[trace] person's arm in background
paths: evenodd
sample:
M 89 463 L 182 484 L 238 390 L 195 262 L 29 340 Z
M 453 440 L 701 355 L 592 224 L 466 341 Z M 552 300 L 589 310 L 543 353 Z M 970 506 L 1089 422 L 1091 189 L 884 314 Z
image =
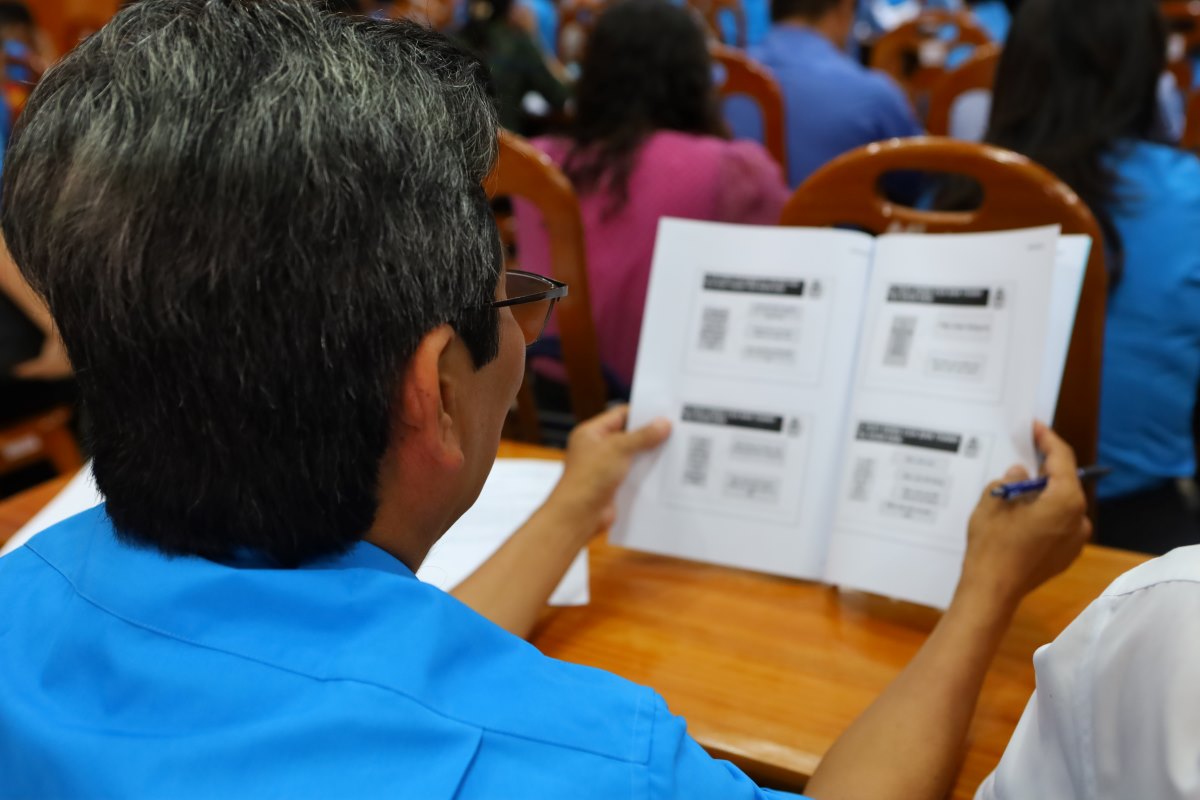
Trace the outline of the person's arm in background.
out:
M 45 336 L 45 341 L 38 356 L 13 368 L 12 376 L 23 379 L 44 380 L 67 378 L 71 373 L 71 367 L 64 347 L 48 308 L 44 302 L 24 279 L 2 240 L 0 240 L 0 289 L 26 317 L 36 324 Z
M 528 636 L 551 595 L 575 557 L 596 534 L 608 528 L 615 519 L 614 496 L 637 454 L 656 448 L 669 436 L 669 423 L 661 419 L 635 431 L 624 431 L 629 407 L 621 405 L 575 427 L 568 442 L 563 476 L 543 506 L 485 563 L 450 593 L 496 624 L 521 637 Z
M 832 746 L 805 790 L 815 800 L 854 798 L 920 800 L 946 797 L 958 770 L 962 748 L 988 666 L 1023 596 L 1070 565 L 1090 536 L 1085 497 L 1075 473 L 1076 465 L 1072 450 L 1048 428 L 1036 426 L 1037 448 L 1046 455 L 1044 469 L 1050 480 L 1047 489 L 1033 500 L 1010 502 L 991 497 L 989 486 L 971 519 L 962 577 L 951 605 L 921 650 L 890 686 Z M 1021 480 L 1023 470 L 1007 474 L 1006 480 Z

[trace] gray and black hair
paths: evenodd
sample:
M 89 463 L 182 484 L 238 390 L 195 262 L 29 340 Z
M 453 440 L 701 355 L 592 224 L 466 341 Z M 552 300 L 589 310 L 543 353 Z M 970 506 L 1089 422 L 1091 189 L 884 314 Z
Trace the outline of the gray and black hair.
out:
M 97 481 L 120 536 L 167 552 L 225 559 L 250 549 L 288 567 L 347 548 L 366 534 L 377 512 L 377 482 L 399 380 L 421 337 L 440 324 L 452 323 L 480 367 L 497 355 L 499 318 L 490 308 L 502 266 L 494 223 L 481 184 L 495 158 L 497 126 L 483 67 L 444 37 L 412 24 L 330 15 L 307 0 L 143 0 L 129 6 L 45 75 L 17 124 L 5 164 L 2 227 L 15 261 L 49 303 L 77 372 Z

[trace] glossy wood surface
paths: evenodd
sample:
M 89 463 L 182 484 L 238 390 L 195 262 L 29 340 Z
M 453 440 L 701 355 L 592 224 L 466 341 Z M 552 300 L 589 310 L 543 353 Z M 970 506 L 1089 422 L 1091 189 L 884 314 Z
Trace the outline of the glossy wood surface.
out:
M 658 690 L 676 713 L 687 718 L 692 734 L 713 753 L 732 760 L 765 785 L 799 790 L 834 740 L 908 662 L 937 620 L 935 611 L 857 593 L 843 593 L 826 586 L 639 553 L 609 546 L 601 539 L 591 545 L 591 603 L 585 607 L 547 610 L 532 640 L 549 656 L 602 668 Z M 997 763 L 1035 684 L 1031 660 L 1034 649 L 1054 638 L 1115 577 L 1145 560 L 1143 555 L 1089 546 L 1074 567 L 1036 592 L 1022 605 L 987 678 L 953 797 L 968 798 Z M 7 538 L 63 487 L 63 478 L 0 503 L 0 541 Z M 536 446 L 504 443 L 502 457 L 559 458 L 561 453 Z
M 991 91 L 1002 48 L 993 42 L 976 48 L 969 58 L 956 68 L 945 73 L 935 84 L 931 92 L 926 129 L 932 136 L 949 136 L 952 110 L 957 99 L 967 92 L 978 90 Z
M 41 461 L 49 461 L 58 473 L 69 475 L 77 471 L 84 462 L 70 427 L 75 412 L 68 406 L 58 406 L 0 429 L 0 475 L 6 474 L 22 467 Z
M 569 181 L 548 156 L 524 139 L 507 131 L 502 131 L 499 138 L 499 153 L 495 169 L 484 184 L 491 197 L 518 197 L 530 202 L 539 212 L 548 237 L 552 277 L 568 284 L 569 294 L 555 306 L 571 408 L 576 420 L 584 420 L 604 410 L 608 398 L 599 355 L 597 338 L 590 304 L 585 237 L 578 199 Z M 533 394 L 526 388 L 521 397 L 525 420 L 536 419 L 536 410 L 529 408 Z

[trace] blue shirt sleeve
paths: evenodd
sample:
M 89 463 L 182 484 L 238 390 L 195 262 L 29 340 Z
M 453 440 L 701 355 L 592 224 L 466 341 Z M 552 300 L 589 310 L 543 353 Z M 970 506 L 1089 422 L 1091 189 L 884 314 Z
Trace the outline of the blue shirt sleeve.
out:
M 649 765 L 650 797 L 656 800 L 671 798 L 685 800 L 804 800 L 798 795 L 761 788 L 732 763 L 712 758 L 688 733 L 685 720 L 670 713 L 661 697 L 655 694 L 655 708 Z

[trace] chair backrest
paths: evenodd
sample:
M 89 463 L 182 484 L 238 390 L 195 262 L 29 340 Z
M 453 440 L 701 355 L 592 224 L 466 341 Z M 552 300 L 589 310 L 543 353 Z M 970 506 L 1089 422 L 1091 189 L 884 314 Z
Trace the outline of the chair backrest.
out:
M 455 3 L 451 0 L 393 0 L 387 13 L 390 19 L 405 19 L 415 21 L 429 26 L 437 30 L 443 30 L 449 27 L 454 20 L 455 10 Z
M 85 39 L 102 28 L 112 17 L 112 13 L 108 13 L 98 8 L 89 8 L 70 15 L 66 20 L 63 29 L 63 40 L 66 45 L 62 52 L 69 51 Z
M 872 50 L 870 66 L 888 73 L 903 87 L 916 106 L 925 93 L 929 92 L 945 72 L 945 61 L 950 51 L 961 45 L 982 45 L 990 42 L 990 37 L 968 12 L 930 9 L 880 37 Z M 953 36 L 947 39 L 944 32 L 953 29 Z
M 710 49 L 714 63 L 720 67 L 717 71 L 716 91 L 721 98 L 737 95 L 745 95 L 751 98 L 759 108 L 763 123 L 764 145 L 787 175 L 787 159 L 784 102 L 779 84 L 765 67 L 739 50 L 721 45 L 713 45 Z
M 967 60 L 953 70 L 946 72 L 934 86 L 931 92 L 926 128 L 932 136 L 949 136 L 952 113 L 956 100 L 967 92 L 978 90 L 992 90 L 1002 48 L 993 42 L 978 47 Z
M 1164 0 L 1159 5 L 1168 26 L 1167 68 L 1173 75 L 1180 90 L 1186 94 L 1192 92 L 1194 73 L 1190 55 L 1200 47 L 1200 0 Z
M 722 33 L 724 29 L 722 22 L 726 15 L 731 16 L 735 24 L 735 33 L 734 46 L 741 48 L 746 47 L 748 42 L 748 26 L 745 11 L 740 0 L 689 0 L 689 4 L 701 14 L 710 33 L 718 43 L 723 43 L 724 39 Z
M 70 427 L 74 412 L 68 406 L 58 406 L 0 429 L 0 475 L 7 474 L 28 465 L 44 461 L 49 462 L 60 475 L 69 475 L 77 471 L 83 465 L 83 459 Z
M 1170 59 L 1167 63 L 1167 71 L 1171 73 L 1175 80 L 1177 87 L 1186 95 L 1190 92 L 1193 85 L 1194 77 L 1193 65 L 1188 57 Z
M 800 226 L 848 225 L 878 234 L 895 229 L 916 229 L 931 232 L 992 231 L 1059 223 L 1064 234 L 1089 234 L 1093 243 L 1077 313 L 1054 423 L 1057 431 L 1072 445 L 1081 464 L 1094 463 L 1097 450 L 1100 387 L 1107 288 L 1103 238 L 1095 218 L 1078 196 L 1046 169 L 1015 153 L 987 145 L 932 137 L 918 137 L 871 144 L 841 156 L 817 171 L 795 192 L 782 213 L 781 224 Z M 896 170 L 963 174 L 977 180 L 984 190 L 982 205 L 976 210 L 961 212 L 925 211 L 893 204 L 879 193 L 879 177 Z
M 588 38 L 605 7 L 605 0 L 563 0 L 558 9 L 559 18 L 557 40 L 557 50 L 559 59 L 565 64 L 577 64 L 582 61 Z
M 583 421 L 604 410 L 607 400 L 607 390 L 601 366 L 588 289 L 584 230 L 577 197 L 567 178 L 543 152 L 514 134 L 505 131 L 500 134 L 498 162 L 485 185 L 491 197 L 519 197 L 532 203 L 541 213 L 548 237 L 553 277 L 569 285 L 569 293 L 556 307 L 571 408 L 576 420 Z M 529 399 L 530 393 L 522 392 L 523 398 Z
M 1184 135 L 1181 144 L 1184 148 L 1200 154 L 1200 90 L 1191 94 L 1187 107 L 1187 118 Z

